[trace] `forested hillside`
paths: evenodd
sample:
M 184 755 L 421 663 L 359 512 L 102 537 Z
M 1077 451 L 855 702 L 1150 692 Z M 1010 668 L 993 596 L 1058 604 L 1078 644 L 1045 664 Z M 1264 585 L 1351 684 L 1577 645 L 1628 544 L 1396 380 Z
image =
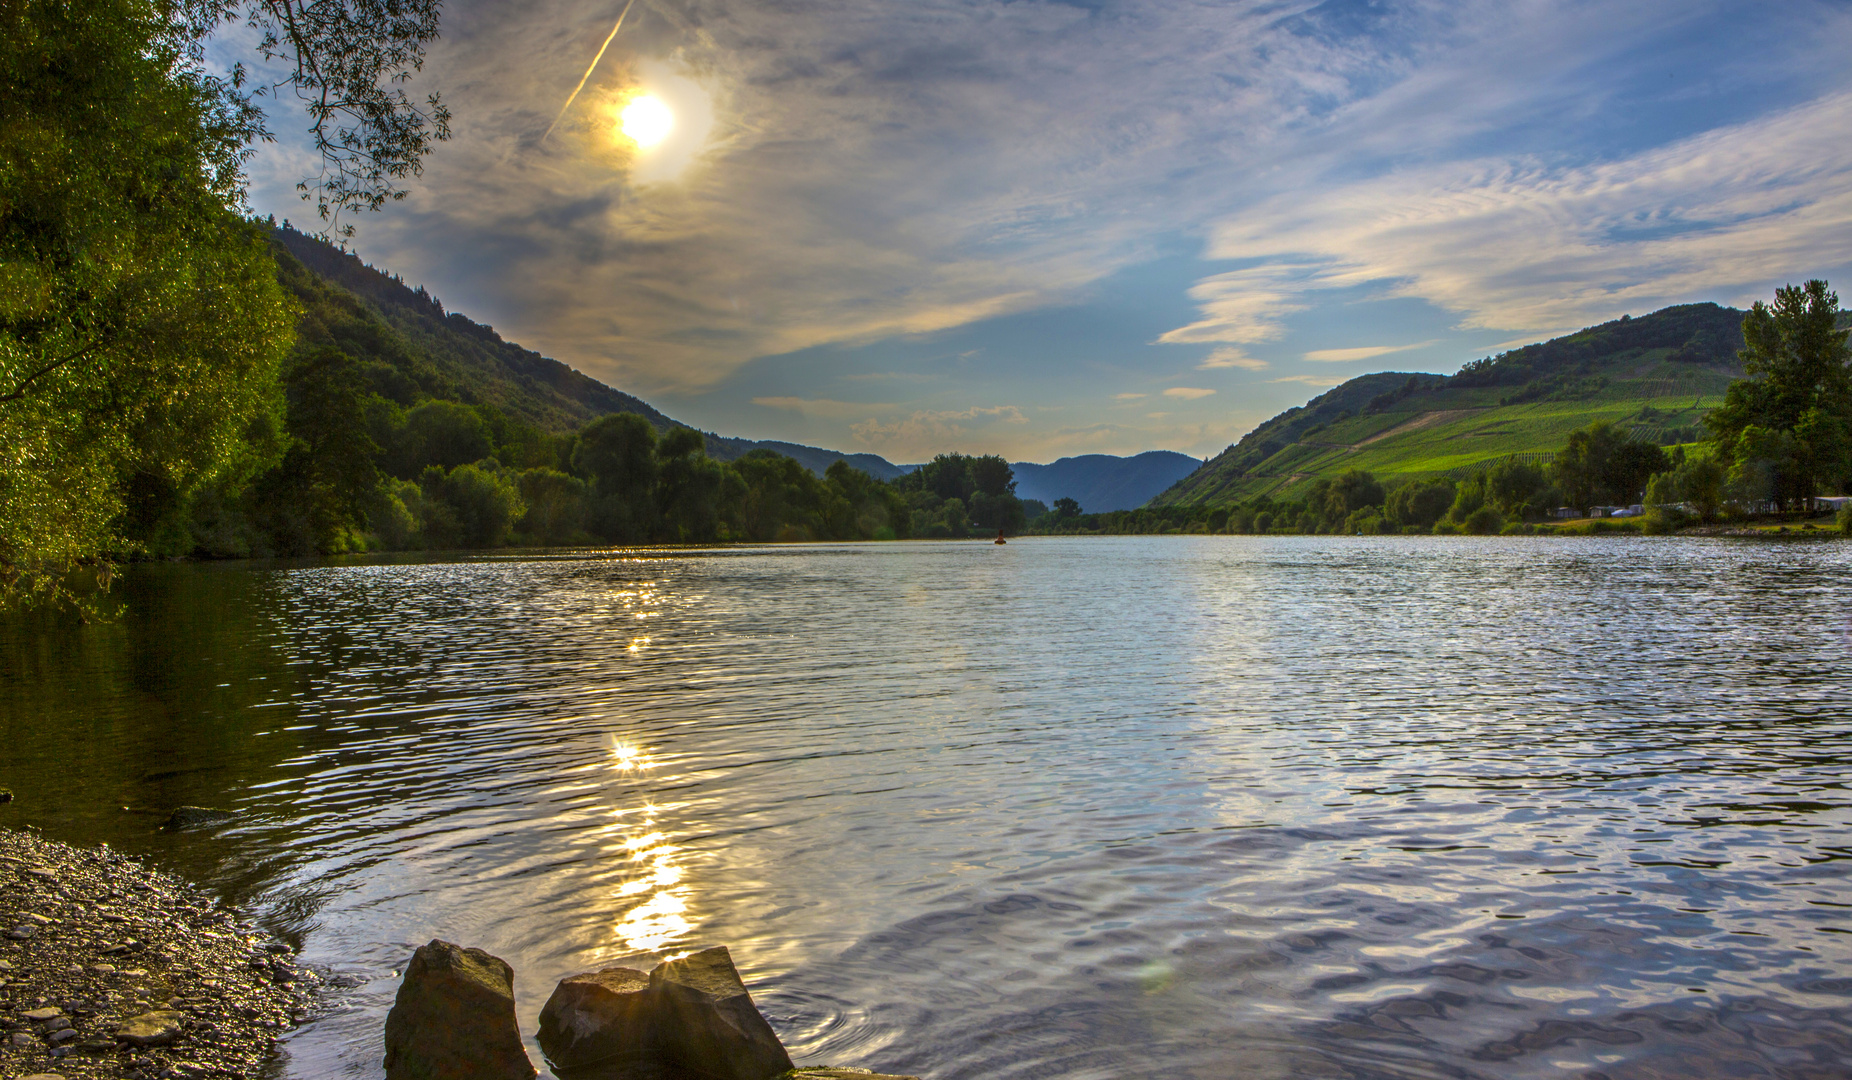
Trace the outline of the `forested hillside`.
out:
M 392 367 L 425 394 L 468 404 L 490 404 L 516 419 L 554 433 L 569 431 L 610 412 L 635 412 L 663 430 L 674 423 L 640 399 L 610 387 L 563 364 L 506 341 L 490 327 L 445 309 L 439 298 L 363 263 L 355 256 L 286 226 L 272 230 L 282 280 L 304 303 L 308 313 L 300 329 L 304 339 L 333 345 Z M 396 378 L 370 367 L 369 371 L 397 382 Z
M 1698 440 L 1702 416 L 1721 402 L 1730 382 L 1742 376 L 1742 311 L 1707 303 L 1671 307 L 1637 319 L 1628 317 L 1470 363 L 1453 376 L 1381 372 L 1353 379 L 1266 422 L 1153 500 L 1152 506 L 1227 505 L 1260 495 L 1289 496 L 1352 469 L 1367 470 L 1390 487 L 1411 480 L 1446 476 L 1459 479 L 1502 459 L 1547 462 L 1572 431 L 1599 420 L 1612 421 L 1638 437 L 1666 446 Z

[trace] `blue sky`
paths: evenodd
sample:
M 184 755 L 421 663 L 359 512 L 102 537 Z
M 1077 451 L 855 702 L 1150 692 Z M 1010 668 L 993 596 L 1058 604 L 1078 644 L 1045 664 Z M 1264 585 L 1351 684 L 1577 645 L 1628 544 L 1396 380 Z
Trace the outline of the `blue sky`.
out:
M 1495 3 L 875 0 L 640 0 L 583 93 L 552 136 L 541 138 L 622 5 L 561 0 L 515 5 L 453 0 L 420 84 L 442 89 L 456 114 L 456 137 L 437 151 L 405 200 L 356 222 L 361 256 L 427 286 L 450 306 L 703 428 L 918 460 L 949 449 L 1044 461 L 1075 453 L 1170 449 L 1206 457 L 1274 413 L 1351 376 L 1377 370 L 1450 371 L 1478 356 L 1611 318 L 1698 299 L 1741 305 L 1808 276 L 1852 283 L 1852 7 L 1842 3 L 1558 2 Z M 292 188 L 309 164 L 282 113 L 271 124 L 286 137 L 252 164 L 254 209 L 304 221 Z M 666 143 L 644 152 L 617 132 L 621 106 L 644 92 L 668 103 L 678 123 Z

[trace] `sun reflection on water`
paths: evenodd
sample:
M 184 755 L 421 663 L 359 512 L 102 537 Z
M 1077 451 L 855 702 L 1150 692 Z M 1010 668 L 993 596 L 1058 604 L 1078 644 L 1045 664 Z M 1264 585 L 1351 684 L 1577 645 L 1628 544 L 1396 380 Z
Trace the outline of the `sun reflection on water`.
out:
M 628 952 L 662 952 L 667 945 L 687 937 L 694 929 L 687 917 L 689 890 L 677 860 L 681 850 L 657 825 L 658 808 L 647 802 L 635 811 L 614 810 L 615 820 L 608 829 L 611 855 L 627 863 L 613 897 L 613 909 L 621 913 L 611 929 L 617 949 Z M 658 765 L 644 749 L 613 737 L 611 741 L 612 768 L 622 774 L 635 776 Z

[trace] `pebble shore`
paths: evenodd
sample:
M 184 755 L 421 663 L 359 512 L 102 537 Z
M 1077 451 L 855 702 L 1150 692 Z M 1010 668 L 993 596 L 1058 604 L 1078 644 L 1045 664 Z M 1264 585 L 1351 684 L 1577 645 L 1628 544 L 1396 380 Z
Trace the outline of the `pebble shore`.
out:
M 294 965 L 290 946 L 271 940 L 201 890 L 108 849 L 80 849 L 25 832 L 0 829 L 0 1078 L 109 1078 L 140 1080 L 258 1076 L 271 1056 L 277 1037 L 306 1015 L 315 975 Z

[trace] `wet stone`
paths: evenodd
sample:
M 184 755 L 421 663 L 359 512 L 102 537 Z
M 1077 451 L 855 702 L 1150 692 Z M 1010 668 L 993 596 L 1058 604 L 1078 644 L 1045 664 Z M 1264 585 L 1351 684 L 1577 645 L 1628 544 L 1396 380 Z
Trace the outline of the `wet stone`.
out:
M 145 1013 L 125 1021 L 117 1033 L 118 1038 L 134 1046 L 152 1046 L 165 1045 L 175 1040 L 181 1032 L 184 1018 L 178 1011 L 163 1010 Z
M 24 832 L 0 829 L 0 927 L 44 927 L 30 939 L 0 943 L 6 966 L 0 1005 L 0 1077 L 12 1080 L 45 1068 L 53 1058 L 67 1080 L 182 1077 L 181 1060 L 213 1077 L 265 1076 L 275 1041 L 293 1016 L 307 1008 L 316 977 L 308 971 L 291 987 L 243 973 L 257 932 L 193 887 L 105 849 L 79 849 Z M 139 1048 L 116 1036 L 129 1017 L 152 1013 L 173 1013 L 172 1041 L 154 1030 L 154 1045 Z M 25 1013 L 49 1009 L 60 1021 L 29 1020 Z M 129 958 L 105 964 L 105 949 Z M 44 868 L 51 876 L 28 874 L 30 867 Z M 185 1012 L 169 1003 L 185 1001 Z
M 610 1068 L 628 1061 L 643 1069 L 642 1060 L 653 1058 L 657 1048 L 653 1037 L 649 975 L 637 970 L 618 967 L 568 977 L 560 982 L 542 1010 L 537 1042 L 556 1070 L 582 1070 L 595 1066 Z
M 388 1080 L 531 1080 L 537 1073 L 526 1055 L 516 1022 L 511 969 L 506 962 L 483 951 L 434 939 L 414 952 L 385 1025 L 385 1067 Z
M 754 1005 L 724 946 L 718 946 L 658 966 L 650 975 L 650 990 L 656 1001 L 658 1032 L 669 1058 L 682 1067 L 719 1080 L 764 1080 L 793 1069 L 792 1062 L 770 1026 Z

